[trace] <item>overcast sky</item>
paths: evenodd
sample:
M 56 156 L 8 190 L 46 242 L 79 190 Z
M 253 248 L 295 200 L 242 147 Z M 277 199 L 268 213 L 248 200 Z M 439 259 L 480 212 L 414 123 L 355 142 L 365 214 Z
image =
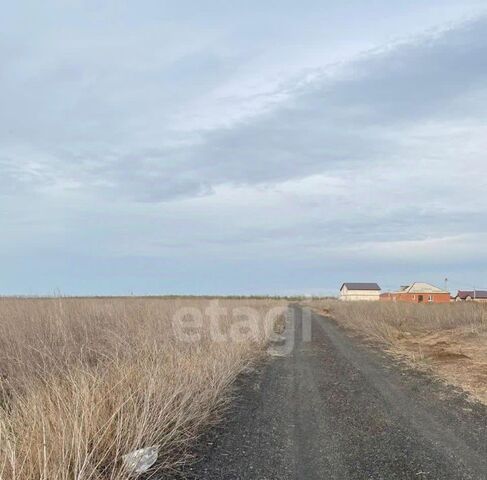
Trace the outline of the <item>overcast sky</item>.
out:
M 3 3 L 0 24 L 0 294 L 33 294 L 282 293 L 334 293 L 343 281 L 378 281 L 385 290 L 414 281 L 425 281 L 441 285 L 448 276 L 451 288 L 487 288 L 487 7 L 484 0 L 341 1 L 229 0 L 129 1 L 23 0 Z

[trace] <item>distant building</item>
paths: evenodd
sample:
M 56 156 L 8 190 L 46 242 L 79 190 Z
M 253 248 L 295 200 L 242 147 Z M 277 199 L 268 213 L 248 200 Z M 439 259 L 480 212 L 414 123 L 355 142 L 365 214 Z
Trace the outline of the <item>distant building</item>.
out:
M 400 290 L 395 292 L 385 293 L 380 296 L 380 301 L 392 301 L 396 302 L 398 301 L 412 303 L 449 303 L 451 299 L 450 296 L 450 292 L 447 291 L 426 283 L 420 282 L 416 282 L 409 286 L 402 286 Z
M 454 298 L 455 301 L 469 301 L 486 302 L 487 304 L 487 291 L 481 290 L 474 290 L 470 291 L 458 291 L 457 295 Z
M 353 283 L 347 282 L 342 285 L 340 291 L 339 300 L 344 301 L 377 301 L 380 299 L 380 295 L 381 289 L 377 283 Z

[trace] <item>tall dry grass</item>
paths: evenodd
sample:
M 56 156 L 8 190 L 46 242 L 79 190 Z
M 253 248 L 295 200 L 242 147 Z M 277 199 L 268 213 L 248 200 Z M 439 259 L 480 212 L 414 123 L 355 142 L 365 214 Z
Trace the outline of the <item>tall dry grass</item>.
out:
M 467 333 L 481 334 L 487 331 L 487 306 L 472 302 L 429 305 L 420 305 L 401 302 L 349 302 L 329 301 L 320 303 L 321 308 L 326 309 L 345 327 L 358 332 L 371 339 L 387 343 L 392 343 L 399 337 L 406 335 L 416 335 L 453 329 L 460 329 Z
M 193 440 L 218 417 L 229 398 L 235 377 L 261 355 L 270 332 L 269 326 L 262 323 L 253 335 L 241 335 L 233 342 L 227 334 L 235 327 L 234 307 L 252 307 L 263 315 L 277 303 L 271 300 L 222 300 L 219 305 L 229 310 L 220 319 L 221 335 L 217 341 L 210 335 L 208 319 L 203 315 L 201 325 L 190 323 L 201 335 L 197 341 L 188 342 L 178 336 L 173 327 L 174 314 L 184 307 L 192 307 L 204 313 L 209 301 L 194 299 L 0 299 L 0 480 L 90 480 L 123 479 L 131 476 L 122 462 L 122 456 L 134 450 L 159 445 L 159 460 L 153 472 L 170 471 L 188 458 Z

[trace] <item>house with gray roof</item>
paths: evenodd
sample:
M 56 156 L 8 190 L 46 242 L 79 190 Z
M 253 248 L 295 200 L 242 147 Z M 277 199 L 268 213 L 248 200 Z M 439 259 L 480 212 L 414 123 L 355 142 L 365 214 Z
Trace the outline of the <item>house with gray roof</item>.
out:
M 380 299 L 381 288 L 377 283 L 363 282 L 344 282 L 340 290 L 339 300 L 344 301 L 379 301 Z

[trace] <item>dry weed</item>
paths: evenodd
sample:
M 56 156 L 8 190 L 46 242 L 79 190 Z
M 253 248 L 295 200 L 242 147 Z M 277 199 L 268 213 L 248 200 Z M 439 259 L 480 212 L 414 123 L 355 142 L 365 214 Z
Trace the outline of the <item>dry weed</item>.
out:
M 123 455 L 136 449 L 159 445 L 158 471 L 169 471 L 188 458 L 192 442 L 210 424 L 215 421 L 228 399 L 235 377 L 261 354 L 270 332 L 260 323 L 257 335 L 241 335 L 236 342 L 229 335 L 236 327 L 235 308 L 250 307 L 263 315 L 278 302 L 270 300 L 222 300 L 219 305 L 227 311 L 218 321 L 221 337 L 217 342 L 212 336 L 207 318 L 203 315 L 200 323 L 189 323 L 189 332 L 199 331 L 195 341 L 182 341 L 173 328 L 173 316 L 183 308 L 204 312 L 208 305 L 208 299 L 121 299 L 0 299 L 0 480 L 92 480 L 121 479 L 130 477 L 120 460 Z

